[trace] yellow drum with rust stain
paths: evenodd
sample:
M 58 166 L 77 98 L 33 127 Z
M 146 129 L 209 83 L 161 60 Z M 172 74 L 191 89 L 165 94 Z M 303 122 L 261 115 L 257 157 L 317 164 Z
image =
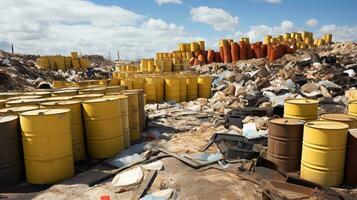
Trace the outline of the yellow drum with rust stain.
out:
M 135 141 L 140 139 L 140 119 L 139 112 L 138 97 L 138 93 L 136 92 L 125 92 L 124 95 L 127 96 L 128 106 L 128 110 L 130 135 L 130 142 Z
M 120 82 L 121 87 L 122 86 L 126 86 L 126 89 L 132 89 L 133 88 L 133 84 L 131 79 L 121 79 Z
M 305 120 L 316 120 L 318 117 L 318 104 L 319 104 L 317 100 L 307 99 L 302 98 L 298 99 L 286 100 L 284 104 L 284 117 L 287 118 L 291 118 Z
M 71 125 L 70 116 L 70 109 L 41 109 L 25 112 L 20 114 L 20 121 L 25 164 L 27 182 L 34 184 L 51 184 L 72 177 L 74 174 L 74 165 L 72 147 Z
M 212 78 L 211 76 L 198 76 L 198 97 L 201 98 L 209 98 L 211 96 L 211 92 Z
M 132 79 L 132 89 L 143 89 L 144 87 L 144 82 L 145 78 L 143 77 L 136 77 Z
M 111 157 L 122 151 L 124 149 L 123 138 L 122 126 L 121 121 L 121 107 L 120 103 L 119 98 L 102 98 L 100 99 L 95 99 L 89 100 L 82 102 L 83 113 L 87 146 L 87 150 L 89 155 L 92 159 L 103 159 Z
M 326 114 L 320 115 L 320 119 L 325 120 L 341 122 L 347 124 L 351 130 L 352 129 L 357 128 L 357 117 L 351 115 L 343 114 L 339 114 L 329 113 L 331 114 Z
M 179 78 L 175 76 L 166 76 L 165 79 L 165 100 L 168 101 L 180 102 L 181 97 L 180 96 L 180 86 L 181 82 L 180 78 Z
M 187 91 L 187 101 L 192 101 L 197 99 L 198 89 L 198 79 L 196 75 L 189 75 L 186 77 Z
M 183 75 L 177 78 L 181 79 L 180 80 L 180 102 L 186 102 L 187 100 L 187 80 L 185 76 Z
M 155 84 L 151 83 L 144 83 L 144 92 L 146 95 L 146 99 L 147 103 L 156 103 L 157 98 L 156 95 L 156 89 Z
M 39 106 L 22 106 L 18 107 L 13 107 L 0 109 L 0 115 L 17 115 L 23 112 L 39 109 Z
M 56 97 L 69 96 L 74 96 L 78 94 L 77 90 L 60 90 L 62 91 L 58 91 L 52 92 L 52 96 Z
M 164 78 L 161 76 L 153 76 L 151 77 L 146 77 L 146 78 L 145 82 L 149 84 L 153 84 L 155 85 L 156 101 L 158 103 L 160 103 L 164 101 Z
M 41 103 L 42 103 L 46 101 L 46 99 L 21 99 L 19 100 L 15 100 L 6 102 L 6 107 L 10 107 L 27 106 L 37 106 Z
M 343 180 L 344 167 L 345 161 L 346 145 L 347 141 L 348 125 L 340 122 L 326 121 L 313 121 L 305 123 L 304 127 L 303 144 L 302 151 L 301 170 L 300 177 L 307 180 L 326 186 L 335 186 L 341 184 Z
M 48 102 L 42 103 L 40 104 L 41 108 L 52 108 L 61 109 L 65 108 L 70 109 L 71 124 L 72 144 L 73 153 L 74 161 L 79 161 L 84 159 L 86 155 L 85 143 L 84 138 L 84 133 L 82 117 L 81 101 L 77 100 L 71 100 L 73 101 L 68 101 Z
M 73 96 L 73 99 L 82 100 L 82 101 L 94 99 L 100 98 L 104 96 L 104 94 L 88 94 L 84 95 L 79 95 Z
M 357 116 L 357 100 L 355 101 L 353 101 L 349 102 L 348 107 L 348 114 L 350 115 Z

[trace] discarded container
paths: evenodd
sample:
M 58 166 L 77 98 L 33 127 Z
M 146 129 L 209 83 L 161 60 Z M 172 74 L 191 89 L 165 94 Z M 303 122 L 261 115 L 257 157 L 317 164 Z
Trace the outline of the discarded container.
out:
M 144 92 L 146 95 L 146 99 L 148 103 L 156 103 L 157 99 L 156 93 L 156 89 L 155 84 L 151 83 L 144 83 Z
M 100 87 L 96 88 L 91 88 L 80 90 L 78 92 L 79 95 L 84 94 L 104 94 L 105 92 L 105 88 L 103 87 Z
M 0 189 L 10 187 L 19 184 L 24 178 L 24 173 L 23 166 L 21 145 L 19 137 L 18 117 L 13 115 L 9 116 L 0 116 L 0 176 Z
M 305 99 L 301 98 L 302 99 L 294 99 L 285 101 L 284 108 L 284 117 L 287 118 L 292 118 L 306 120 L 316 120 L 318 116 L 318 101 L 309 99 Z
M 348 129 L 348 125 L 339 122 L 325 121 L 313 121 L 305 123 L 304 128 L 303 144 L 302 151 L 301 170 L 300 177 L 307 180 L 326 186 L 335 186 L 341 184 L 343 180 L 345 158 L 347 138 Z
M 350 115 L 357 116 L 357 101 L 351 101 L 350 103 L 349 101 L 348 108 L 348 114 Z
M 211 92 L 212 78 L 211 76 L 198 76 L 198 97 L 201 98 L 209 98 L 211 96 Z
M 0 93 L 0 99 L 6 99 L 18 96 L 22 95 L 20 94 L 22 93 L 12 92 L 8 92 L 10 93 L 6 92 L 4 93 Z
M 198 80 L 197 75 L 189 75 L 186 77 L 187 91 L 187 99 L 188 101 L 192 101 L 197 99 L 198 89 Z
M 41 97 L 42 96 L 34 95 L 30 95 L 26 96 L 23 95 L 19 96 L 13 97 L 6 99 L 9 101 L 17 100 L 26 99 L 40 99 Z
M 353 115 L 341 114 L 337 114 L 332 113 L 328 114 L 324 114 L 320 116 L 320 119 L 332 121 L 335 121 L 344 123 L 348 125 L 350 129 L 352 129 L 357 128 L 357 117 L 351 116 Z
M 137 92 L 124 92 L 124 95 L 128 97 L 128 102 L 129 120 L 130 137 L 130 141 L 132 142 L 140 139 L 140 117 L 139 113 L 138 94 Z
M 178 77 L 180 80 L 180 102 L 186 102 L 187 98 L 187 80 L 185 76 Z
M 22 139 L 26 172 L 26 177 L 28 182 L 34 184 L 48 184 L 57 182 L 73 176 L 74 174 L 74 168 L 72 146 L 70 111 L 69 109 L 40 109 L 26 112 L 20 114 L 20 120 L 22 135 Z
M 103 97 L 105 95 L 103 94 L 87 94 L 85 95 L 79 95 L 73 96 L 73 99 L 83 100 L 82 101 L 94 99 Z
M 350 129 L 348 135 L 348 140 L 346 154 L 346 160 L 344 178 L 344 182 L 350 185 L 357 185 L 357 161 L 355 155 L 356 157 L 357 151 L 357 129 Z
M 132 89 L 143 89 L 144 87 L 144 79 L 145 81 L 144 77 L 136 77 L 132 79 Z
M 18 100 L 15 100 L 6 102 L 6 107 L 11 107 L 28 106 L 37 106 L 41 103 L 46 101 L 46 99 L 22 99 Z
M 173 101 L 178 103 L 181 102 L 180 99 L 180 84 L 181 82 L 179 78 L 175 76 L 166 76 L 165 79 L 165 100 L 168 101 Z
M 37 65 L 39 65 L 41 69 L 49 69 L 50 65 L 49 67 L 49 60 L 47 56 L 40 56 L 42 57 L 38 57 L 37 60 Z
M 41 108 L 63 109 L 64 108 L 70 109 L 71 129 L 72 141 L 72 145 L 74 161 L 79 161 L 84 159 L 86 155 L 86 152 L 84 138 L 84 134 L 82 116 L 81 101 L 77 100 L 73 100 L 71 101 L 67 101 L 49 102 L 41 103 Z
M 300 120 L 296 119 L 280 118 L 270 120 L 269 124 L 268 135 L 268 143 L 267 158 L 275 163 L 280 168 L 287 172 L 299 171 L 300 167 L 301 154 L 303 133 L 304 122 Z
M 122 86 L 108 86 L 110 87 L 106 87 L 105 91 L 106 95 L 108 93 L 115 93 L 123 91 L 125 88 Z
M 40 96 L 40 98 L 46 98 L 51 96 L 51 92 L 45 91 L 37 91 L 33 92 L 29 92 L 23 93 L 23 96 Z
M 120 101 L 121 109 L 121 118 L 123 134 L 124 148 L 128 148 L 130 145 L 130 136 L 129 119 L 128 102 L 128 97 L 124 95 L 119 95 L 118 97 Z
M 103 159 L 111 157 L 115 155 L 124 149 L 123 136 L 123 132 L 121 121 L 121 107 L 120 103 L 119 98 L 102 98 L 100 99 L 95 99 L 84 101 L 82 103 L 86 137 L 87 145 L 87 149 L 89 156 L 93 159 Z
M 54 96 L 52 97 L 46 98 L 46 102 L 63 101 L 73 100 L 73 97 L 71 96 Z
M 55 56 L 55 61 L 57 68 L 57 70 L 60 70 L 65 71 L 66 67 L 65 69 L 65 60 L 63 56 Z
M 52 92 L 52 96 L 58 97 L 59 96 L 73 96 L 77 95 L 77 90 L 60 90 L 62 91 L 58 91 Z
M 144 100 L 144 91 L 141 89 L 136 89 L 134 90 L 127 90 L 123 93 L 137 93 L 138 108 L 139 114 L 139 120 L 140 132 L 142 132 L 144 130 L 145 126 L 145 110 L 144 105 L 145 107 Z
M 23 112 L 26 112 L 27 111 L 39 109 L 39 106 L 21 106 L 19 107 L 12 107 L 0 109 L 0 116 L 3 115 L 17 115 Z
M 133 89 L 133 85 L 131 84 L 133 84 L 131 79 L 121 79 L 120 84 L 120 85 L 125 86 L 126 86 L 126 89 Z

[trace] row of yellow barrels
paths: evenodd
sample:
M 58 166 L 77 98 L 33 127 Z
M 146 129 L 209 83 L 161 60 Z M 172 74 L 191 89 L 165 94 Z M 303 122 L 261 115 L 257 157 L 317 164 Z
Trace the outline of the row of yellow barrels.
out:
M 284 119 L 275 119 L 270 121 L 268 137 L 268 158 L 277 164 L 278 166 L 287 171 L 297 171 L 300 167 L 300 177 L 307 180 L 318 183 L 322 185 L 331 186 L 342 184 L 344 178 L 345 183 L 353 185 L 357 183 L 357 162 L 352 158 L 357 152 L 355 148 L 357 141 L 357 135 L 355 131 L 348 132 L 349 127 L 352 131 L 357 128 L 357 117 L 345 114 L 324 114 L 320 116 L 320 120 L 316 121 L 318 118 L 318 103 L 316 100 L 302 99 L 294 99 L 285 101 L 284 110 Z
M 116 67 L 116 71 L 119 72 L 139 72 L 143 73 L 152 72 L 160 72 L 158 73 L 167 72 L 176 72 L 185 71 L 189 70 L 189 59 L 173 58 L 167 58 L 163 59 L 142 59 L 139 66 L 131 64 L 129 65 L 121 65 Z
M 103 159 L 113 156 L 130 145 L 130 141 L 138 140 L 140 136 L 141 123 L 139 107 L 142 102 L 139 91 L 126 91 L 124 95 L 113 95 L 102 98 L 98 98 L 81 102 L 79 101 L 68 101 L 45 103 L 41 104 L 42 109 L 38 109 L 38 106 L 27 106 L 26 109 L 17 109 L 20 115 L 20 124 L 22 132 L 25 165 L 27 181 L 36 184 L 42 184 L 53 183 L 71 176 L 74 174 L 74 167 L 73 162 L 84 158 L 85 154 L 84 137 L 82 123 L 82 109 L 88 154 L 91 159 Z M 7 130 L 1 129 L 2 132 Z
M 58 55 L 54 56 L 41 56 L 37 58 L 37 65 L 42 69 L 60 70 L 64 71 L 70 69 L 86 69 L 90 66 L 90 62 L 89 59 L 85 58 L 74 58 L 70 56 L 63 56 Z
M 81 87 L 81 88 L 85 87 L 98 86 L 98 85 L 103 86 L 118 86 L 120 82 L 119 79 L 115 78 L 110 78 L 112 79 L 91 80 L 87 80 L 75 82 L 59 81 L 61 80 L 52 81 L 52 84 L 53 88 L 58 89 L 62 88 L 75 87 Z
M 314 39 L 313 34 L 314 33 L 305 31 L 301 33 L 295 33 L 297 32 L 291 33 L 287 33 L 273 37 L 271 35 L 267 35 L 264 37 L 263 44 L 278 43 L 283 42 L 293 44 L 299 44 L 297 43 L 304 44 L 310 46 L 319 46 L 332 43 L 332 34 L 324 34 L 321 39 L 315 38 Z

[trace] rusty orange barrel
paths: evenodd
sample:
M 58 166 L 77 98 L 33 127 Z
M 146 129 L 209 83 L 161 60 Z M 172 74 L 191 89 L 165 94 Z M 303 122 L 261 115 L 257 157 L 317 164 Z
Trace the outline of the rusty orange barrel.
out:
M 25 165 L 27 182 L 34 184 L 51 184 L 72 177 L 74 174 L 74 164 L 72 146 L 71 126 L 70 117 L 70 109 L 40 109 L 38 110 L 29 111 L 21 113 L 20 118 Z
M 313 121 L 305 123 L 304 128 L 303 142 L 300 177 L 307 180 L 326 186 L 335 186 L 341 184 L 343 180 L 344 169 L 346 148 L 348 131 L 348 125 L 344 123 L 332 121 Z
M 287 172 L 299 171 L 300 167 L 301 154 L 303 133 L 304 121 L 296 119 L 280 118 L 269 120 L 268 139 L 268 143 L 267 158 L 275 163 L 280 168 Z
M 0 189 L 7 188 L 18 184 L 24 179 L 24 175 L 21 143 L 19 137 L 18 117 L 14 115 L 7 116 L 3 116 L 2 117 L 0 113 L 0 178 Z
M 320 117 L 320 119 L 324 120 L 335 121 L 344 123 L 348 125 L 350 129 L 354 129 L 357 128 L 357 117 L 351 116 L 353 115 L 341 114 L 330 113 L 328 114 L 322 114 Z
M 86 155 L 83 124 L 82 116 L 81 101 L 77 100 L 74 100 L 70 101 L 66 101 L 48 102 L 42 103 L 40 104 L 41 108 L 52 108 L 61 109 L 65 108 L 70 109 L 71 125 L 72 145 L 74 161 L 79 161 L 84 159 Z
M 83 112 L 83 116 L 84 120 L 88 155 L 93 159 L 103 159 L 111 157 L 122 151 L 124 148 L 123 134 L 122 130 L 121 117 L 121 107 L 120 103 L 119 98 L 101 98 L 99 99 L 95 99 L 84 101 L 82 103 Z

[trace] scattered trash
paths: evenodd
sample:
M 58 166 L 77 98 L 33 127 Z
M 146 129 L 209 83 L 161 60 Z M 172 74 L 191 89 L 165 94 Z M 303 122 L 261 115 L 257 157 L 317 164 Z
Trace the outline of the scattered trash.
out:
M 113 178 L 112 182 L 113 186 L 118 187 L 131 186 L 139 184 L 143 178 L 144 174 L 141 168 L 142 167 L 135 167 L 133 168 L 118 174 Z
M 157 161 L 150 163 L 142 165 L 142 169 L 143 168 L 147 170 L 154 170 L 158 171 L 162 169 L 163 168 L 163 164 L 162 161 L 158 160 L 160 161 Z

